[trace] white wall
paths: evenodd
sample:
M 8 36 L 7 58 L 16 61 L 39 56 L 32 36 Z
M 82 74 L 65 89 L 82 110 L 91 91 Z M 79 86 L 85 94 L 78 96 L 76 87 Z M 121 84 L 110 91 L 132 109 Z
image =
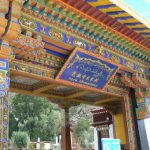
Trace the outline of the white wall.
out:
M 145 126 L 147 137 L 148 142 L 149 146 L 150 149 L 150 118 L 144 120 Z
M 97 130 L 98 129 L 94 128 L 94 142 L 95 150 L 98 150 L 98 135 Z
M 114 134 L 113 125 L 112 123 L 110 126 L 109 124 L 109 137 L 113 139 L 114 138 Z

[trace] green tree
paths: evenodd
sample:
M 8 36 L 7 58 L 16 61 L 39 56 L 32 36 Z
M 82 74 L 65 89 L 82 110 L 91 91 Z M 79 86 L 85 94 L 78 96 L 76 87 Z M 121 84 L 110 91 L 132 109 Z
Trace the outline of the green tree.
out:
M 77 124 L 75 126 L 73 131 L 74 135 L 77 140 L 77 141 L 82 147 L 86 148 L 88 145 L 88 143 L 93 141 L 93 133 L 90 129 L 90 124 L 89 120 L 85 119 L 80 119 L 82 120 L 78 120 Z
M 26 148 L 29 142 L 29 138 L 27 133 L 26 132 L 22 132 L 18 131 L 20 132 L 13 132 L 12 139 L 13 142 L 16 148 Z
M 10 124 L 13 124 L 17 122 L 17 126 L 18 130 L 27 132 L 29 134 L 30 138 L 32 141 L 36 141 L 39 136 L 41 140 L 49 140 L 53 141 L 60 130 L 60 112 L 58 108 L 47 100 L 43 98 L 32 96 L 18 94 L 12 99 L 11 106 L 11 113 L 13 116 L 14 117 L 11 116 Z M 14 129 L 13 125 L 11 129 L 10 127 L 10 131 L 14 130 Z
M 12 135 L 14 131 L 18 131 L 19 130 L 18 125 L 18 121 L 17 121 L 11 111 L 9 114 L 9 130 L 10 128 L 9 133 L 9 137 L 12 137 Z
M 80 144 L 82 147 L 87 148 L 91 148 L 90 143 L 93 143 L 94 139 L 94 136 L 93 129 L 90 128 L 90 123 L 92 123 L 91 120 L 92 122 L 92 117 L 91 110 L 95 109 L 97 107 L 91 106 L 90 106 L 82 104 L 83 105 L 80 105 L 73 107 L 70 108 L 70 120 L 74 127 L 73 132 L 74 135 L 79 145 Z

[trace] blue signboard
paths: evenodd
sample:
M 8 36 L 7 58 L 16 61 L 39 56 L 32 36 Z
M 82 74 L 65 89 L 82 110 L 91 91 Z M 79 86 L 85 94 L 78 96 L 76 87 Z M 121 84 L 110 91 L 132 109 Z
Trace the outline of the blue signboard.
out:
M 118 139 L 108 139 L 104 138 L 100 141 L 102 141 L 102 150 L 121 150 L 121 146 L 119 145 L 121 145 L 121 141 Z
M 102 90 L 110 80 L 111 78 L 116 72 L 119 67 L 113 63 L 109 62 L 98 56 L 86 51 L 80 49 L 76 49 L 69 58 L 63 68 L 58 75 L 56 79 L 65 82 L 72 84 L 75 84 L 76 86 L 83 87 L 91 88 L 95 89 Z

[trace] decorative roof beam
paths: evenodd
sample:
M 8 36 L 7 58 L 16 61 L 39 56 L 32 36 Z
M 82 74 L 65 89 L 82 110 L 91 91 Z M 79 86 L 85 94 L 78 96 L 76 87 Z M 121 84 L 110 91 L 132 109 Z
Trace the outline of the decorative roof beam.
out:
M 28 91 L 24 90 L 11 87 L 10 90 L 10 92 L 13 92 L 23 94 L 31 95 L 35 96 L 44 97 L 50 99 L 55 100 L 59 99 L 57 100 L 62 100 L 67 101 L 67 100 L 71 102 L 76 102 L 83 103 L 89 105 L 96 105 L 94 103 L 90 102 L 80 99 L 73 99 L 69 98 L 71 99 L 67 99 L 63 96 L 60 96 L 51 94 L 39 93 L 35 93 L 31 91 Z
M 64 97 L 62 96 L 55 95 L 51 94 L 39 93 L 35 93 L 31 91 L 28 91 L 24 90 L 11 87 L 10 90 L 12 92 L 23 94 L 25 94 L 30 95 L 43 97 L 55 99 L 60 99 L 64 100 Z
M 33 91 L 33 93 L 39 93 L 52 89 L 58 85 L 55 84 L 49 84 L 49 85 L 39 88 Z
M 115 97 L 110 97 L 112 98 L 108 98 L 100 100 L 95 102 L 94 104 L 98 105 L 103 104 L 108 102 L 119 101 L 120 101 L 120 99 Z
M 77 26 L 74 27 L 77 29 Z
M 79 92 L 72 94 L 68 96 L 66 96 L 67 99 L 79 97 L 83 96 L 90 93 L 90 91 L 83 91 Z

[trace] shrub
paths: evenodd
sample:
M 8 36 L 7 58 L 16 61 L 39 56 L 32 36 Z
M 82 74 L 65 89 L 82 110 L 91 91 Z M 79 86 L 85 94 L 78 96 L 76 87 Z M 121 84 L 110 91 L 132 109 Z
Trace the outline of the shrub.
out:
M 12 138 L 13 144 L 14 142 L 15 147 L 20 148 L 26 148 L 28 145 L 29 141 L 29 137 L 27 133 L 25 132 L 17 131 L 19 132 L 13 132 Z

